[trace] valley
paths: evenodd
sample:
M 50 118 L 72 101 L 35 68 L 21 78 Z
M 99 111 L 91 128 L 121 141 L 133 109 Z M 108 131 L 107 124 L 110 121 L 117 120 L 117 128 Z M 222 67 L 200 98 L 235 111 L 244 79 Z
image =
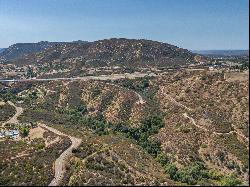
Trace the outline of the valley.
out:
M 200 56 L 168 44 L 144 40 L 112 39 L 85 43 L 64 43 L 55 45 L 40 52 L 31 53 L 9 62 L 1 63 L 2 70 L 0 80 L 0 135 L 1 157 L 0 166 L 1 170 L 0 185 L 48 185 L 52 186 L 85 185 L 228 185 L 249 185 L 249 167 L 249 85 L 249 77 L 248 66 L 240 66 L 238 61 L 228 66 L 227 59 L 219 65 L 217 59 Z

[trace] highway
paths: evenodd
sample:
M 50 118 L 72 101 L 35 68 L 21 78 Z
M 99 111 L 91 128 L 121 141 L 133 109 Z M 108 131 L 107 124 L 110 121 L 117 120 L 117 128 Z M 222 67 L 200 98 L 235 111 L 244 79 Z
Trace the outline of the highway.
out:
M 75 80 L 85 80 L 83 81 L 90 80 L 115 80 L 127 78 L 131 79 L 136 78 L 148 76 L 157 76 L 156 74 L 152 73 L 126 73 L 124 74 L 117 74 L 107 75 L 93 76 L 75 77 L 68 78 L 64 77 L 60 78 L 40 78 L 22 79 L 0 79 L 0 82 L 4 83 L 5 82 L 29 82 L 46 81 L 55 81 L 66 80 L 70 81 Z

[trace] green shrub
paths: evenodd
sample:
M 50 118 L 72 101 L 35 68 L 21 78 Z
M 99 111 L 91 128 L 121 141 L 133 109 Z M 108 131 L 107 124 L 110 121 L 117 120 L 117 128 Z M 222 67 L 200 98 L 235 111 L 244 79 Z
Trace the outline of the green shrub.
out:
M 35 146 L 36 150 L 40 150 L 44 148 L 46 146 L 43 144 L 38 144 Z
M 167 165 L 169 162 L 169 161 L 166 155 L 162 153 L 159 153 L 156 158 L 157 161 L 163 166 Z
M 21 131 L 22 136 L 27 137 L 29 134 L 29 128 L 27 127 L 23 127 Z
M 169 174 L 171 179 L 176 180 L 176 178 L 177 180 L 176 175 L 178 171 L 178 168 L 173 164 L 168 164 L 170 165 L 165 165 L 164 170 L 165 168 L 165 172 Z
M 221 180 L 221 185 L 226 186 L 236 186 L 241 184 L 240 180 L 235 177 L 234 175 L 230 175 L 230 176 L 223 177 Z
M 77 111 L 81 113 L 82 114 L 86 113 L 87 111 L 87 106 L 82 104 L 81 105 L 77 107 Z
M 208 175 L 210 179 L 215 180 L 220 180 L 222 176 L 222 175 L 218 173 L 218 172 L 214 170 L 210 170 L 209 172 L 208 170 Z

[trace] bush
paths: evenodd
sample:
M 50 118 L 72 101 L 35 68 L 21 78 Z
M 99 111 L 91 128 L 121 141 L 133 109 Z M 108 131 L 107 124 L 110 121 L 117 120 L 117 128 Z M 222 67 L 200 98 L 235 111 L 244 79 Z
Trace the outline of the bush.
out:
M 194 185 L 204 180 L 205 179 L 209 179 L 211 175 L 210 176 L 208 171 L 203 164 L 204 163 L 199 162 L 195 162 L 193 163 L 192 163 L 188 166 L 182 169 L 178 169 L 175 165 L 171 164 L 167 164 L 164 166 L 165 172 L 169 174 L 171 179 L 176 181 L 180 181 L 180 182 L 189 184 L 190 185 Z
M 178 171 L 178 169 L 175 165 L 171 164 L 168 164 L 170 165 L 166 165 L 165 168 L 164 166 L 165 172 L 169 174 L 171 179 L 176 180 L 176 175 Z
M 223 177 L 221 180 L 221 185 L 228 186 L 233 186 L 240 185 L 241 184 L 240 180 L 235 177 L 234 175 L 230 175 L 230 176 Z
M 217 171 L 213 170 L 210 170 L 208 173 L 209 178 L 213 180 L 220 180 L 222 176 L 223 175 L 220 175 Z
M 29 128 L 27 127 L 23 127 L 21 131 L 22 136 L 27 137 L 29 134 Z
M 128 138 L 134 139 L 141 147 L 145 149 L 148 153 L 154 157 L 157 157 L 157 154 L 162 151 L 161 150 L 160 145 L 161 145 L 159 141 L 155 140 L 150 140 L 149 137 L 154 134 L 158 132 L 160 128 L 162 128 L 164 125 L 162 118 L 162 116 L 151 116 L 142 121 L 142 123 L 139 128 L 129 128 L 125 126 L 127 125 L 121 123 L 116 125 L 111 129 L 115 131 L 115 132 L 119 132 L 123 134 Z
M 142 81 L 142 84 L 141 88 L 144 89 L 148 87 L 149 87 L 149 80 L 145 79 Z
M 156 158 L 157 161 L 163 166 L 167 165 L 169 162 L 169 161 L 166 155 L 162 153 L 159 153 Z
M 99 118 L 94 118 L 96 119 L 90 118 L 86 118 L 84 121 L 84 122 L 87 126 L 88 127 L 92 130 L 95 131 L 93 132 L 99 135 L 104 135 L 108 134 L 108 128 L 107 130 L 108 124 L 105 120 L 104 120 L 102 116 L 99 116 Z
M 182 182 L 184 182 L 191 185 L 197 184 L 198 181 L 205 178 L 208 178 L 208 174 L 207 171 L 202 163 L 196 162 L 191 165 L 191 166 L 184 168 L 184 169 L 177 172 L 177 179 L 178 179 Z
M 87 112 L 87 108 L 86 105 L 82 105 L 84 104 L 81 105 L 77 107 L 77 111 L 81 113 L 82 114 L 86 113 Z
M 43 143 L 39 143 L 35 145 L 35 149 L 38 150 L 42 150 L 45 146 L 45 144 Z

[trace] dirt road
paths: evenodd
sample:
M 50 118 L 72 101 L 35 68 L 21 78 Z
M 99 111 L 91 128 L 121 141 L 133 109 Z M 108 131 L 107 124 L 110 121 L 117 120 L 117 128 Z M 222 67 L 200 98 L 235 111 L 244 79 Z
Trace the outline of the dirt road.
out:
M 146 102 L 140 94 L 134 90 L 127 88 L 124 87 L 113 83 L 106 83 L 106 84 L 114 86 L 119 88 L 126 89 L 135 93 L 138 97 L 138 101 L 135 103 L 143 105 L 145 102 L 146 104 Z
M 175 104 L 177 106 L 185 109 L 189 111 L 192 111 L 192 109 L 178 102 L 172 97 L 164 92 L 164 88 L 162 87 L 161 86 L 160 90 L 162 94 L 166 96 L 168 100 Z
M 5 124 L 11 123 L 15 124 L 18 123 L 17 117 L 21 115 L 23 112 L 23 108 L 21 107 L 14 106 L 16 105 L 10 101 L 8 101 L 8 104 L 14 107 L 15 107 L 16 111 L 15 115 L 7 121 L 3 123 L 3 127 Z
M 205 132 L 209 132 L 208 131 L 205 127 L 203 127 L 197 124 L 193 118 L 189 116 L 188 115 L 187 113 L 183 113 L 183 115 L 184 117 L 189 119 L 189 121 L 190 119 L 194 126 L 196 126 L 198 128 L 199 128 L 205 131 Z
M 232 125 L 234 128 L 234 130 L 230 130 L 232 131 L 226 133 L 225 131 L 225 133 L 215 132 L 211 132 L 212 134 L 219 135 L 223 135 L 236 133 L 236 134 L 238 137 L 238 139 L 243 141 L 249 143 L 249 141 L 248 137 L 244 136 L 242 132 L 240 132 L 232 123 Z M 167 96 L 168 100 L 175 104 L 176 106 L 186 109 L 188 111 L 192 111 L 194 110 L 180 103 L 173 98 L 169 95 L 165 93 L 164 92 L 163 88 L 161 88 L 161 92 L 166 96 Z M 191 119 L 192 124 L 198 128 L 201 129 L 206 132 L 209 132 L 209 130 L 204 127 L 197 124 L 194 119 L 187 114 L 188 113 L 183 113 L 183 115 L 184 117 L 189 119 L 190 121 Z
M 73 149 L 78 147 L 81 143 L 81 139 L 78 139 L 74 137 L 67 135 L 51 127 L 49 127 L 43 124 L 39 124 L 39 126 L 44 128 L 58 135 L 63 136 L 69 137 L 72 143 L 71 146 L 62 153 L 58 159 L 56 159 L 55 164 L 55 174 L 54 178 L 49 185 L 50 186 L 56 186 L 60 185 L 60 183 L 63 177 L 65 170 L 65 161 L 72 153 L 72 151 Z M 3 124 L 3 125 L 9 123 L 14 123 L 14 124 L 18 123 L 17 117 L 21 115 L 23 113 L 23 109 L 24 108 L 15 106 L 15 104 L 10 101 L 7 102 L 16 109 L 16 114 L 10 119 Z
M 55 174 L 54 178 L 49 185 L 50 186 L 56 186 L 60 185 L 61 182 L 63 178 L 65 171 L 65 163 L 67 158 L 71 155 L 72 155 L 72 151 L 73 149 L 78 147 L 81 143 L 81 139 L 78 139 L 74 137 L 67 135 L 51 127 L 49 127 L 44 124 L 39 124 L 39 126 L 44 128 L 56 134 L 61 136 L 65 136 L 69 138 L 70 138 L 71 142 L 72 142 L 71 146 L 62 153 L 58 159 L 56 159 L 54 168 L 55 170 Z

